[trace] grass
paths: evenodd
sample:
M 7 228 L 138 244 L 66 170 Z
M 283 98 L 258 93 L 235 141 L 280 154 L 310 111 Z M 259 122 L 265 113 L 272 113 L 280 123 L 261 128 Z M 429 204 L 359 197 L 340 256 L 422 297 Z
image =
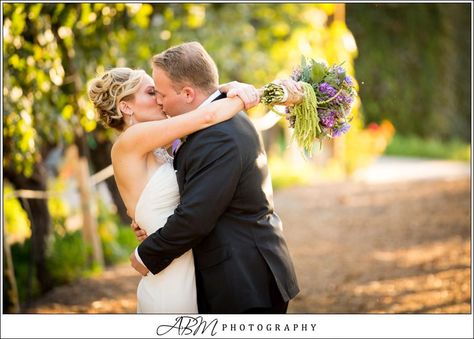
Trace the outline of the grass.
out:
M 279 190 L 288 187 L 308 184 L 311 180 L 311 178 L 314 174 L 310 164 L 302 162 L 296 163 L 286 161 L 282 158 L 274 156 L 269 158 L 269 169 L 271 173 L 272 185 L 274 190 Z
M 402 136 L 396 134 L 391 142 L 388 146 L 385 152 L 385 155 L 390 155 L 416 157 L 429 158 L 464 161 L 470 161 L 470 154 L 471 148 L 470 144 L 459 140 L 444 141 L 433 139 L 424 139 L 414 136 Z
M 319 182 L 339 181 L 347 177 L 342 164 L 334 160 L 329 161 L 324 165 L 317 165 L 313 160 L 309 159 L 304 160 L 298 159 L 283 158 L 279 156 L 269 156 L 269 169 L 271 174 L 273 190 L 276 191 L 286 188 L 297 186 L 304 186 L 313 184 Z

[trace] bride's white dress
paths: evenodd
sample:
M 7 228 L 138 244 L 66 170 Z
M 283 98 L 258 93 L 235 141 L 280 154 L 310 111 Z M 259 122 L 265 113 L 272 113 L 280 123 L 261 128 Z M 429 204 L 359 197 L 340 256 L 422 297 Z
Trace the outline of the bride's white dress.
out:
M 141 278 L 137 291 L 137 313 L 198 313 L 197 305 L 194 262 L 191 249 L 181 256 L 173 260 L 171 264 L 155 276 L 150 271 L 147 276 Z M 157 149 L 154 153 L 161 164 L 148 181 L 139 198 L 135 210 L 135 219 L 138 225 L 150 235 L 163 226 L 166 222 L 168 217 L 173 214 L 175 209 L 179 202 L 179 190 L 176 177 L 171 158 L 164 149 Z

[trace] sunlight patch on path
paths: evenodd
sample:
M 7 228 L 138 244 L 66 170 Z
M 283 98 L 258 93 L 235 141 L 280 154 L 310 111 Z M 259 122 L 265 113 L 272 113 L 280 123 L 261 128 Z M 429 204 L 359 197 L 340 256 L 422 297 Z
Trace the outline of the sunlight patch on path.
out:
M 423 159 L 417 158 L 384 156 L 377 159 L 372 165 L 365 169 L 360 170 L 353 176 L 356 181 L 371 183 L 380 183 L 432 179 L 442 179 L 451 180 L 469 177 L 471 172 L 469 163 L 458 161 L 427 159 Z

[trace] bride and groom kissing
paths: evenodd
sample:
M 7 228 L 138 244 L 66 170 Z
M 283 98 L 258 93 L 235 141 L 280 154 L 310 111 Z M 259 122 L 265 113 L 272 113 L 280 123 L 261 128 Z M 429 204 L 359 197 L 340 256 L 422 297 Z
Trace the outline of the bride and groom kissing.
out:
M 219 86 L 217 66 L 199 42 L 188 42 L 170 48 L 152 58 L 152 78 L 143 71 L 126 68 L 113 68 L 98 76 L 89 83 L 88 95 L 103 123 L 121 132 L 113 146 L 111 154 L 115 179 L 140 244 L 130 257 L 132 266 L 143 276 L 137 290 L 137 313 L 286 313 L 289 302 L 299 291 L 294 268 L 282 231 L 282 222 L 274 210 L 271 180 L 267 165 L 267 158 L 260 138 L 252 123 L 243 111 L 259 104 L 259 95 L 254 86 L 236 82 Z M 182 143 L 170 155 L 167 150 L 181 137 Z M 298 84 L 288 81 L 287 86 L 297 88 Z

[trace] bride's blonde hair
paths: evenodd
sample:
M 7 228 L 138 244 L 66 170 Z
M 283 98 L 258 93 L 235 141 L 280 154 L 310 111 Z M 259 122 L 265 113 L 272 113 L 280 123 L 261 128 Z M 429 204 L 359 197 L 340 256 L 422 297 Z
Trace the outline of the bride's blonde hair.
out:
M 142 70 L 135 70 L 124 67 L 120 67 L 111 69 L 91 80 L 88 87 L 88 95 L 89 99 L 93 104 L 96 111 L 101 121 L 107 126 L 122 131 L 125 126 L 124 116 L 119 107 L 119 103 L 123 100 L 131 100 L 136 92 L 146 72 Z

